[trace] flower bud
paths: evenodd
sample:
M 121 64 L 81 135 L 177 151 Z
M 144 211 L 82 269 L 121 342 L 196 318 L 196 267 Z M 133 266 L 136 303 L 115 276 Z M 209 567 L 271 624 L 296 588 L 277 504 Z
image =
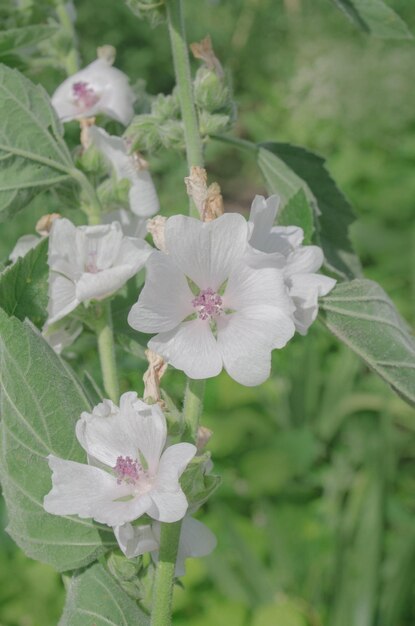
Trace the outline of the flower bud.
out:
M 179 150 L 179 151 L 184 150 L 185 146 L 184 128 L 181 120 L 173 120 L 171 119 L 166 121 L 163 125 L 159 127 L 160 139 L 161 143 L 166 149 Z
M 174 91 L 173 94 L 169 95 L 159 94 L 155 99 L 152 104 L 151 109 L 151 113 L 161 121 L 165 121 L 171 119 L 177 119 L 180 114 L 180 107 L 179 102 L 177 96 Z
M 155 27 L 156 26 L 164 21 L 164 0 L 126 0 L 128 6 L 135 15 L 150 22 L 151 26 Z
M 199 128 L 201 136 L 204 137 L 216 134 L 222 134 L 230 129 L 232 125 L 232 120 L 230 116 L 225 114 L 212 114 L 205 110 L 201 110 L 199 116 Z
M 125 140 L 127 141 L 132 151 L 137 150 L 141 152 L 153 152 L 162 146 L 158 125 L 159 123 L 153 115 L 149 114 L 144 114 L 134 117 L 130 125 L 127 129 L 124 135 Z

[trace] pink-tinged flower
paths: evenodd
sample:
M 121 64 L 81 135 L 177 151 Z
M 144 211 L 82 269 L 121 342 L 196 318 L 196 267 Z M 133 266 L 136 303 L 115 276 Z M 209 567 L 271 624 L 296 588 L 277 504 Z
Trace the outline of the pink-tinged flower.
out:
M 128 279 L 135 275 L 144 264 L 153 249 L 142 239 L 124 236 L 120 224 L 116 222 L 106 225 L 76 227 L 68 219 L 59 219 L 54 222 L 49 238 L 49 252 L 48 261 L 50 269 L 49 282 L 48 325 L 52 324 L 70 313 L 82 302 L 104 299 L 122 287 Z
M 101 58 L 96 60 L 83 69 L 68 78 L 57 88 L 52 97 L 52 104 L 58 116 L 63 122 L 90 117 L 102 113 L 126 125 L 130 122 L 134 114 L 133 105 L 135 98 L 134 94 L 129 84 L 128 77 L 118 69 L 113 67 L 107 60 Z
M 304 233 L 301 228 L 294 226 L 273 226 L 278 213 L 279 201 L 278 196 L 272 196 L 267 199 L 261 196 L 256 196 L 252 204 L 249 220 L 250 228 L 250 245 L 253 249 L 251 256 L 251 263 L 256 266 L 272 265 L 279 268 L 284 272 L 285 280 L 289 294 L 295 306 L 294 319 L 296 330 L 301 334 L 305 335 L 318 314 L 318 298 L 328 294 L 334 287 L 336 283 L 335 279 L 317 273 L 324 261 L 324 256 L 320 247 L 313 245 L 303 246 Z
M 167 430 L 165 417 L 157 404 L 149 405 L 138 399 L 136 393 L 129 392 L 121 395 L 120 408 L 107 399 L 95 407 L 92 413 L 83 413 L 76 426 L 76 434 L 79 442 L 87 453 L 88 464 L 65 460 L 49 455 L 48 460 L 52 473 L 52 490 L 44 497 L 44 508 L 49 513 L 57 515 L 77 515 L 82 518 L 91 518 L 108 526 L 117 527 L 137 519 L 145 514 L 160 522 L 175 522 L 184 517 L 189 505 L 179 483 L 179 478 L 196 452 L 196 447 L 188 443 L 181 443 L 166 447 Z
M 180 577 L 185 575 L 185 562 L 187 558 L 196 558 L 206 556 L 214 550 L 217 544 L 215 535 L 212 532 L 206 525 L 186 514 L 182 522 L 181 531 L 175 569 L 175 576 Z M 119 544 L 121 549 L 128 558 L 132 558 L 150 552 L 153 560 L 157 562 L 160 542 L 160 522 L 154 522 L 150 524 L 138 526 L 134 526 L 128 523 L 114 529 L 115 535 Z
M 227 214 L 209 223 L 178 215 L 168 219 L 165 226 L 166 253 L 155 250 L 148 259 L 146 282 L 137 303 L 132 307 L 128 319 L 130 326 L 139 331 L 158 334 L 149 341 L 149 347 L 177 369 L 182 369 L 190 378 L 201 379 L 218 375 L 223 367 L 236 381 L 248 386 L 260 384 L 269 376 L 271 349 L 283 347 L 296 331 L 291 317 L 292 303 L 286 292 L 283 272 L 275 267 L 253 268 L 245 261 L 248 236 L 248 224 L 242 216 L 237 214 Z
M 96 147 L 102 153 L 109 164 L 114 170 L 118 180 L 127 179 L 130 181 L 131 185 L 129 192 L 129 202 L 131 211 L 136 215 L 142 217 L 150 217 L 159 211 L 159 203 L 157 193 L 152 178 L 148 169 L 144 167 L 139 159 L 134 154 L 129 156 L 126 145 L 122 138 L 110 135 L 104 130 L 95 126 L 91 126 L 87 132 L 92 142 Z

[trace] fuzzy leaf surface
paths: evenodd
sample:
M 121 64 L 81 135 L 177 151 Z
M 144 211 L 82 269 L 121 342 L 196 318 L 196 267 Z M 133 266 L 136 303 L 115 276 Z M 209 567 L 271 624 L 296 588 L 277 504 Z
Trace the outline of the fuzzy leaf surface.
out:
M 48 266 L 47 262 L 48 240 L 44 239 L 33 249 L 28 251 L 25 256 L 20 258 L 12 265 L 3 270 L 0 276 L 0 306 L 9 316 L 14 316 L 23 321 L 28 317 L 38 328 L 42 327 L 47 318 L 48 288 Z
M 62 127 L 56 116 L 46 92 L 42 87 L 33 83 L 16 70 L 0 63 L 0 117 L 2 121 L 0 128 L 0 222 L 4 221 L 28 204 L 36 194 L 52 186 L 69 179 L 74 168 L 69 151 L 63 139 Z
M 405 321 L 401 317 L 390 299 L 378 284 L 369 280 L 359 279 L 350 282 L 340 284 L 327 296 L 320 300 L 321 316 L 328 329 L 355 352 L 409 404 L 415 405 L 415 340 Z
M 50 515 L 43 508 L 43 497 L 51 490 L 51 473 L 46 458 L 50 454 L 80 462 L 86 462 L 86 456 L 75 438 L 75 424 L 82 411 L 90 410 L 90 405 L 84 391 L 71 370 L 53 351 L 46 342 L 28 322 L 23 323 L 0 310 L 0 394 L 1 432 L 0 477 L 8 515 L 9 524 L 7 529 L 10 535 L 29 557 L 49 564 L 59 571 L 66 571 L 88 565 L 116 543 L 112 532 L 107 527 L 94 524 L 91 520 Z
M 97 563 L 81 573 L 73 576 L 68 589 L 66 602 L 63 614 L 57 626 L 149 626 L 148 618 L 131 598 L 123 591 L 114 578 L 101 564 Z
M 400 39 L 411 39 L 412 35 L 407 26 L 397 13 L 382 0 L 333 0 L 334 4 L 357 26 L 363 31 L 379 38 Z

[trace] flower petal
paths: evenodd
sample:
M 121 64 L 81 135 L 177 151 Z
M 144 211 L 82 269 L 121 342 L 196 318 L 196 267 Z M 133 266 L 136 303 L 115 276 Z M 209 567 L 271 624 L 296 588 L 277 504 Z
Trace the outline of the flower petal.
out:
M 188 502 L 185 495 L 181 489 L 176 492 L 169 492 L 152 490 L 149 495 L 152 501 L 152 505 L 147 510 L 147 514 L 154 519 L 163 522 L 176 522 L 184 517 L 188 508 Z
M 129 192 L 130 209 L 135 215 L 143 217 L 150 217 L 158 213 L 160 207 L 157 193 L 150 172 L 143 168 L 142 170 L 136 171 L 131 179 L 132 185 Z
M 136 519 L 148 511 L 152 505 L 152 501 L 147 494 L 128 499 L 131 494 L 131 487 L 125 484 L 118 485 L 116 477 L 96 467 L 62 459 L 49 455 L 48 460 L 52 473 L 52 490 L 44 497 L 44 508 L 49 513 L 57 515 L 77 515 L 82 518 L 92 518 L 98 522 L 113 526 L 117 526 Z
M 133 558 L 140 555 L 158 550 L 159 546 L 159 543 L 154 535 L 151 524 L 146 525 L 134 526 L 128 523 L 114 528 L 114 533 L 121 549 L 127 558 Z
M 76 296 L 79 301 L 83 302 L 94 299 L 102 299 L 119 290 L 136 272 L 135 268 L 128 265 L 120 265 L 95 273 L 89 273 L 85 272 L 76 283 Z
M 156 474 L 161 454 L 166 441 L 167 431 L 165 418 L 158 404 L 148 405 L 138 399 L 135 392 L 127 392 L 120 397 L 120 409 L 106 400 L 107 415 L 103 414 L 102 404 L 95 407 L 92 414 L 84 412 L 77 424 L 76 429 L 77 438 L 88 454 L 109 467 L 114 468 L 119 456 L 128 457 L 139 460 L 139 451 L 143 454 L 147 462 L 150 473 Z
M 203 523 L 187 515 L 183 520 L 182 525 L 178 550 L 176 562 L 175 575 L 179 577 L 185 575 L 185 559 L 193 557 L 201 557 L 206 556 L 214 550 L 217 544 L 216 538 L 212 531 Z
M 192 301 L 194 297 L 182 272 L 174 266 L 168 256 L 161 252 L 154 251 L 148 259 L 146 267 L 147 272 L 145 285 L 140 294 L 138 301 L 132 308 L 128 317 L 128 322 L 131 327 L 137 330 L 150 333 L 168 331 L 174 328 L 190 314 L 194 312 Z
M 248 386 L 259 385 L 269 377 L 271 364 L 271 350 L 275 347 L 282 347 L 294 336 L 295 328 L 292 319 L 278 308 L 265 305 L 260 307 L 251 307 L 230 315 L 218 318 L 218 347 L 221 353 L 225 368 L 229 375 L 241 384 Z
M 295 274 L 303 274 L 317 272 L 323 264 L 324 258 L 323 252 L 320 247 L 311 245 L 309 246 L 305 246 L 295 250 L 288 256 L 285 271 L 286 276 L 292 276 Z
M 231 270 L 239 261 L 246 250 L 248 234 L 248 226 L 246 220 L 240 214 L 226 214 L 208 223 L 204 223 L 196 219 L 180 215 L 173 216 L 167 220 L 165 230 L 166 246 L 171 259 L 185 275 L 192 279 L 200 289 L 212 288 L 216 291 L 227 278 Z
M 249 242 L 253 248 L 266 252 L 273 252 L 276 250 L 270 249 L 270 233 L 276 217 L 280 203 L 280 199 L 277 195 L 273 195 L 266 199 L 262 196 L 256 195 L 252 203 L 249 219 L 250 227 L 251 232 Z
M 76 296 L 75 284 L 69 279 L 64 276 L 53 271 L 51 271 L 49 277 L 49 290 L 48 313 L 48 325 L 52 324 L 66 316 L 77 307 L 80 303 Z
M 289 279 L 291 280 L 290 294 L 296 307 L 294 315 L 294 321 L 298 332 L 303 335 L 306 334 L 310 326 L 316 319 L 318 312 L 318 298 L 328 294 L 335 286 L 336 280 L 321 274 L 308 273 L 310 274 L 296 274 Z
M 176 369 L 183 370 L 189 378 L 199 379 L 208 378 L 218 375 L 222 369 L 222 359 L 208 321 L 197 319 L 181 323 L 175 328 L 167 332 L 160 333 L 151 339 L 148 344 L 149 348 L 161 356 Z

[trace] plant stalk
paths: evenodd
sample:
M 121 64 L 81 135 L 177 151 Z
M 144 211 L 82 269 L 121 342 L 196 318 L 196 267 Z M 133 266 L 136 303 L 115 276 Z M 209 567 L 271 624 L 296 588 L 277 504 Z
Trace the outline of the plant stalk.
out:
M 195 442 L 197 438 L 197 434 L 199 426 L 199 422 L 203 406 L 203 400 L 205 388 L 205 380 L 196 380 L 188 378 L 183 407 L 183 418 L 187 433 L 189 434 L 193 442 Z
M 203 145 L 199 130 L 198 118 L 194 101 L 193 89 L 189 57 L 185 28 L 182 0 L 166 0 L 167 19 L 173 59 L 178 93 L 184 130 L 187 160 L 189 172 L 192 166 L 204 167 Z M 195 216 L 199 217 L 196 207 L 192 203 L 190 213 Z
M 76 46 L 77 39 L 75 29 L 70 15 L 69 14 L 66 6 L 64 0 L 57 0 L 55 7 L 58 18 L 63 30 L 70 40 L 72 40 L 73 44 L 68 52 L 63 59 L 63 63 L 68 76 L 76 73 L 80 68 L 79 55 Z
M 104 389 L 108 397 L 116 404 L 118 404 L 120 395 L 118 379 L 112 323 L 111 304 L 109 300 L 102 303 L 103 310 L 101 315 L 97 321 L 96 331 L 99 355 L 104 385 Z
M 172 622 L 172 607 L 175 565 L 177 556 L 181 527 L 181 521 L 173 523 L 161 523 L 161 529 L 159 558 L 156 571 L 153 592 L 153 601 L 151 617 L 151 626 L 170 626 Z

